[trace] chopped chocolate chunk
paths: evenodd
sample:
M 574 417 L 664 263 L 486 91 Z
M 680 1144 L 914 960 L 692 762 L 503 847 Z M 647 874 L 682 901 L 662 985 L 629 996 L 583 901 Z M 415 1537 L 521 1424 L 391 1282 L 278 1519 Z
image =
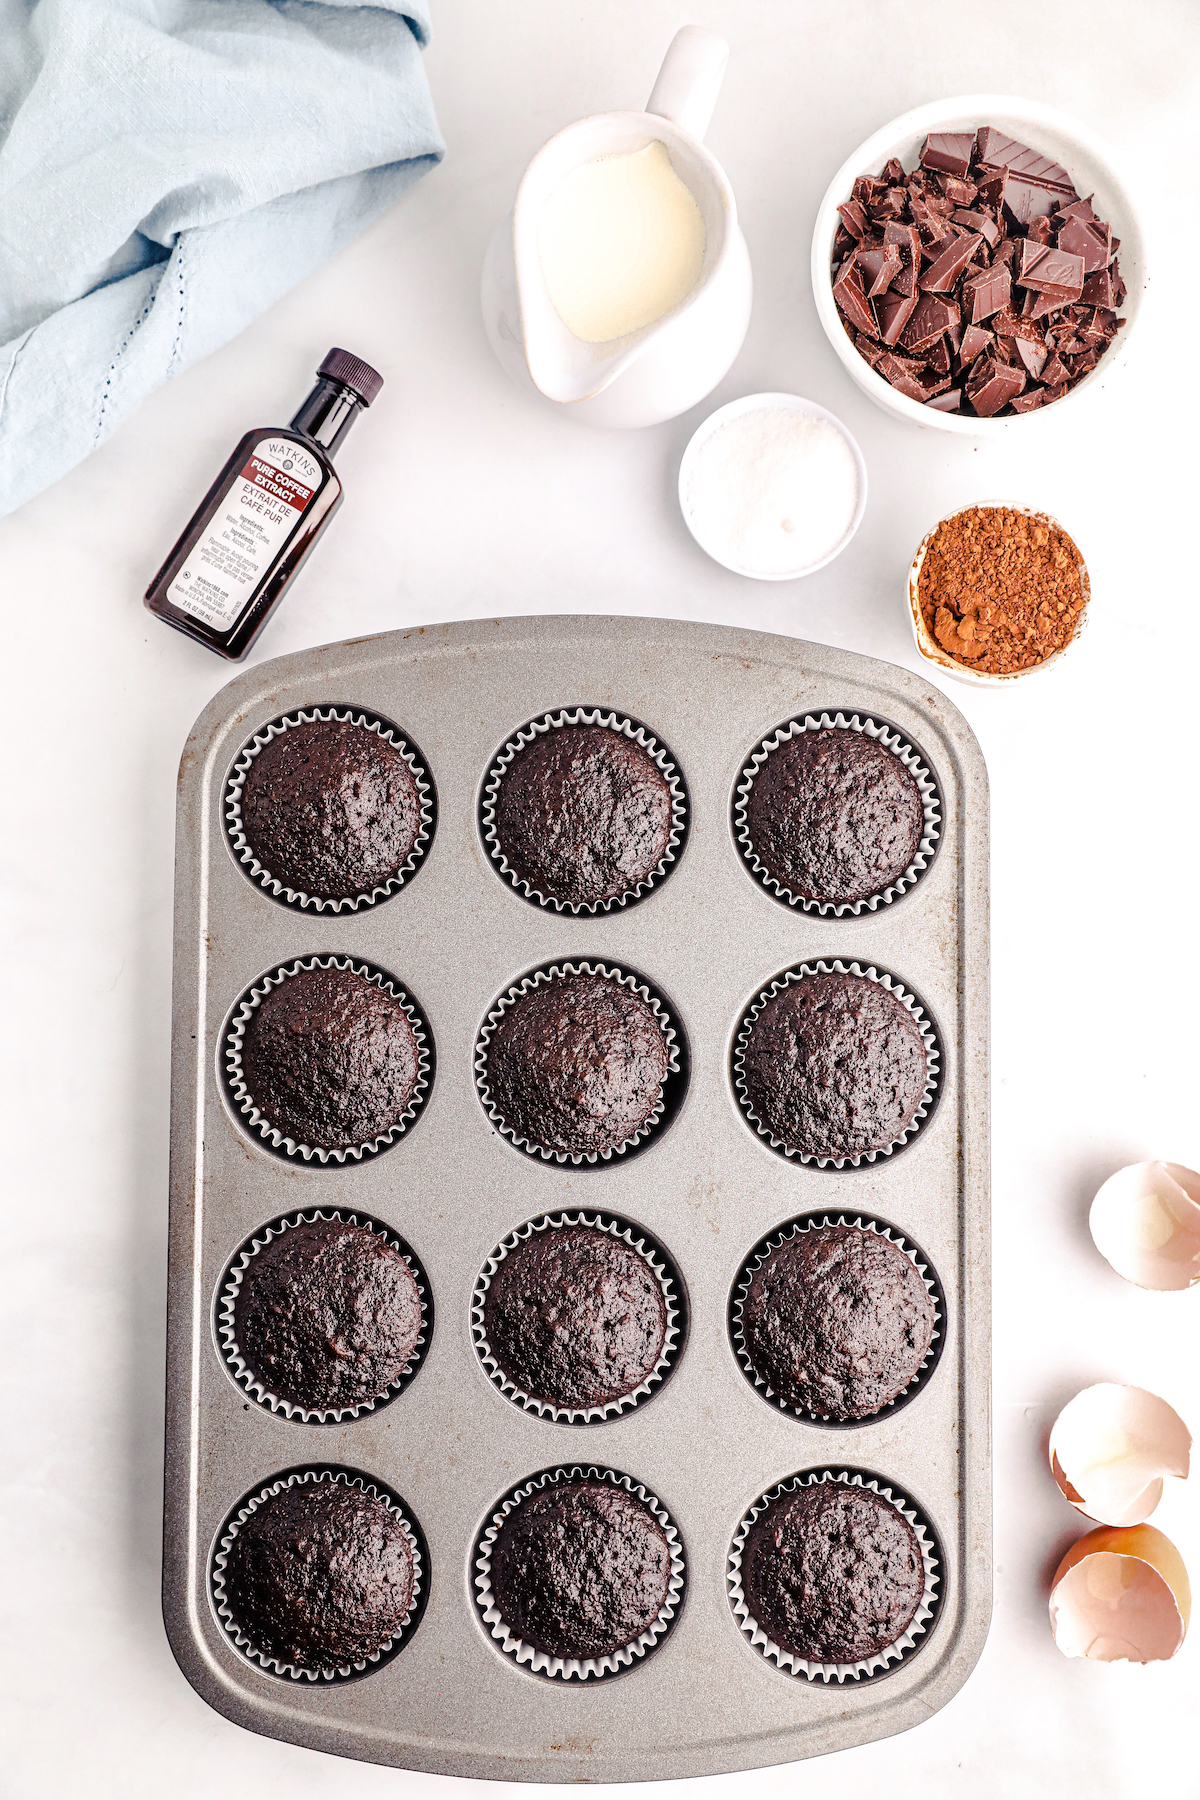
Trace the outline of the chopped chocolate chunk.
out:
M 1024 372 L 999 361 L 993 356 L 986 355 L 979 358 L 971 370 L 966 383 L 965 395 L 978 417 L 993 417 L 1019 393 L 1025 388 L 1026 380 Z
M 1040 245 L 1027 238 L 1022 242 L 1020 263 L 1016 277 L 1019 285 L 1045 293 L 1053 291 L 1062 293 L 1065 303 L 1079 299 L 1082 292 L 1084 273 L 1083 256 L 1053 247 Z
M 908 172 L 892 157 L 879 175 L 860 176 L 839 212 L 832 262 L 834 296 L 847 333 L 863 358 L 903 395 L 940 411 L 973 410 L 981 417 L 1028 411 L 1053 403 L 1098 365 L 1124 322 L 1118 311 L 1126 295 L 1117 260 L 1119 241 L 1057 160 L 985 124 L 975 132 L 932 133 L 921 146 L 918 167 Z
M 907 295 L 890 292 L 879 297 L 874 303 L 879 325 L 879 333 L 885 345 L 892 346 L 897 344 L 906 325 L 918 305 L 918 298 L 915 293 Z
M 952 291 L 959 277 L 970 260 L 980 240 L 978 234 L 966 232 L 953 241 L 919 278 L 919 287 L 927 293 L 943 293 Z
M 862 275 L 856 265 L 858 259 L 854 258 L 844 264 L 833 285 L 834 298 L 844 314 L 858 330 L 873 336 L 878 334 L 873 313 L 867 299 Z
M 1001 235 L 1000 227 L 990 214 L 975 210 L 957 208 L 951 216 L 953 221 L 982 236 L 990 247 L 994 247 Z
M 913 353 L 920 353 L 935 343 L 951 324 L 957 323 L 959 316 L 957 305 L 931 293 L 923 293 L 899 339 L 900 346 Z
M 974 142 L 972 133 L 940 133 L 927 136 L 920 153 L 920 163 L 923 168 L 944 172 L 961 178 L 967 176 L 970 166 Z
M 888 289 L 895 274 L 900 270 L 901 262 L 899 246 L 892 244 L 887 244 L 881 247 L 860 249 L 856 254 L 856 262 L 866 287 L 868 298 L 872 298 Z
M 1011 292 L 1011 281 L 1008 269 L 1000 265 L 971 274 L 962 283 L 961 295 L 963 314 L 969 324 L 978 324 L 1008 304 Z

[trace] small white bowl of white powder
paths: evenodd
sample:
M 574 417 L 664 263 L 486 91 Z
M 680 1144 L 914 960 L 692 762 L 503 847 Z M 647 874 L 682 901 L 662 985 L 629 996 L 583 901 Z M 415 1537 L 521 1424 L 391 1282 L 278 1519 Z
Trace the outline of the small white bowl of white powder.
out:
M 735 400 L 711 414 L 693 434 L 681 462 L 678 487 L 683 517 L 694 539 L 708 555 L 734 573 L 762 580 L 789 580 L 813 573 L 839 555 L 856 532 L 866 509 L 867 473 L 857 442 L 834 415 L 808 400 L 785 393 L 762 393 Z

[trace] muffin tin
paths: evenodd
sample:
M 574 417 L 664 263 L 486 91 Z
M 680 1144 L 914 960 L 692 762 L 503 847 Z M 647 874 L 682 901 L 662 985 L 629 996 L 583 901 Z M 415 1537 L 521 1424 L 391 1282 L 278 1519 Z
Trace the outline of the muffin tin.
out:
M 983 1647 L 991 1606 L 990 1528 L 986 774 L 976 741 L 954 707 L 919 676 L 842 651 L 744 631 L 675 621 L 570 617 L 464 622 L 302 652 L 239 674 L 198 719 L 181 762 L 177 843 L 164 1579 L 167 1633 L 184 1673 L 209 1704 L 248 1729 L 338 1754 L 451 1775 L 553 1781 L 677 1778 L 780 1763 L 892 1734 L 926 1719 L 961 1687 Z M 729 1323 L 732 1292 L 757 1244 L 789 1221 L 816 1211 L 882 1220 L 920 1252 L 939 1288 L 939 1353 L 901 1405 L 837 1431 L 765 1404 L 739 1365 Z M 305 1420 L 254 1402 L 221 1355 L 219 1298 L 232 1259 L 273 1221 L 334 1206 L 393 1232 L 419 1261 L 437 1324 L 399 1393 L 350 1419 Z M 491 1380 L 472 1337 L 475 1285 L 499 1244 L 545 1214 L 603 1213 L 641 1229 L 672 1263 L 686 1321 L 668 1378 L 615 1417 L 572 1423 L 517 1406 Z M 380 1663 L 332 1680 L 297 1680 L 253 1662 L 217 1613 L 212 1580 L 222 1537 L 250 1496 L 311 1469 L 374 1484 L 423 1538 L 421 1609 Z M 224 826 L 225 785 L 247 746 L 276 719 L 331 706 L 392 723 L 420 752 L 436 801 L 437 833 L 398 891 L 362 909 L 316 912 L 271 896 L 241 864 Z M 838 1169 L 776 1154 L 740 1111 L 731 1073 L 737 1034 L 756 998 L 787 970 L 824 961 L 886 972 L 919 1000 L 940 1045 L 937 1102 L 898 1154 Z M 672 872 L 633 905 L 580 917 L 530 904 L 496 868 L 480 825 L 485 780 L 504 747 L 529 721 L 581 707 L 627 716 L 670 747 L 687 795 L 686 831 Z M 680 1578 L 671 1621 L 652 1651 L 598 1679 L 550 1679 L 495 1638 L 478 1601 L 479 1550 L 506 1499 L 552 1470 L 596 1469 L 650 1495 L 678 1532 Z M 382 972 L 419 1001 L 431 1048 L 424 1103 L 384 1153 L 335 1161 L 279 1153 L 247 1127 L 225 1078 L 225 1039 L 244 996 L 273 971 L 330 955 Z M 564 1164 L 527 1154 L 494 1129 L 476 1085 L 480 1033 L 500 999 L 539 969 L 586 962 L 635 973 L 668 1000 L 688 1078 L 637 1154 Z M 935 781 L 941 810 L 937 848 L 902 894 L 856 916 L 821 916 L 780 905 L 742 860 L 733 815 L 746 760 L 787 720 L 840 714 L 872 719 L 915 748 Z M 878 1671 L 791 1669 L 754 1643 L 735 1610 L 736 1538 L 760 1500 L 796 1478 L 844 1473 L 903 1497 L 928 1534 L 932 1603 L 926 1630 Z

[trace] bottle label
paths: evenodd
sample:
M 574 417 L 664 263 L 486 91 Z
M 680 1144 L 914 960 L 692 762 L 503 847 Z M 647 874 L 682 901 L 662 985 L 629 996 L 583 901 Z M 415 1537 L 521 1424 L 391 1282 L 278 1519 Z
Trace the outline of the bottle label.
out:
M 231 627 L 271 568 L 320 485 L 321 468 L 317 461 L 295 442 L 282 438 L 263 440 L 255 446 L 219 504 L 216 512 L 169 587 L 166 597 L 182 611 L 210 626 Z

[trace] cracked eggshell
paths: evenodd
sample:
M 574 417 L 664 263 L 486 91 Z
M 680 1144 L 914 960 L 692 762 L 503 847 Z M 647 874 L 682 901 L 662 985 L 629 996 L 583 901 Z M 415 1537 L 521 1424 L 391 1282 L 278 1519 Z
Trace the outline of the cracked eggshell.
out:
M 1164 1476 L 1188 1477 L 1191 1433 L 1170 1404 L 1143 1388 L 1103 1382 L 1082 1391 L 1060 1412 L 1050 1434 L 1049 1453 L 1052 1473 L 1062 1493 L 1082 1514 L 1112 1526 L 1132 1526 L 1145 1522 L 1161 1500 Z
M 1171 1658 L 1183 1644 L 1190 1616 L 1190 1586 L 1184 1562 L 1174 1544 L 1154 1527 L 1143 1524 L 1128 1528 L 1098 1527 L 1077 1542 L 1064 1557 L 1054 1577 L 1049 1603 L 1050 1624 L 1056 1645 L 1065 1656 L 1112 1662 L 1125 1660 L 1142 1664 Z
M 1162 1291 L 1186 1289 L 1200 1280 L 1200 1175 L 1180 1164 L 1152 1161 L 1128 1166 L 1110 1177 L 1097 1192 L 1090 1213 L 1090 1230 L 1098 1248 L 1119 1275 L 1140 1287 Z

